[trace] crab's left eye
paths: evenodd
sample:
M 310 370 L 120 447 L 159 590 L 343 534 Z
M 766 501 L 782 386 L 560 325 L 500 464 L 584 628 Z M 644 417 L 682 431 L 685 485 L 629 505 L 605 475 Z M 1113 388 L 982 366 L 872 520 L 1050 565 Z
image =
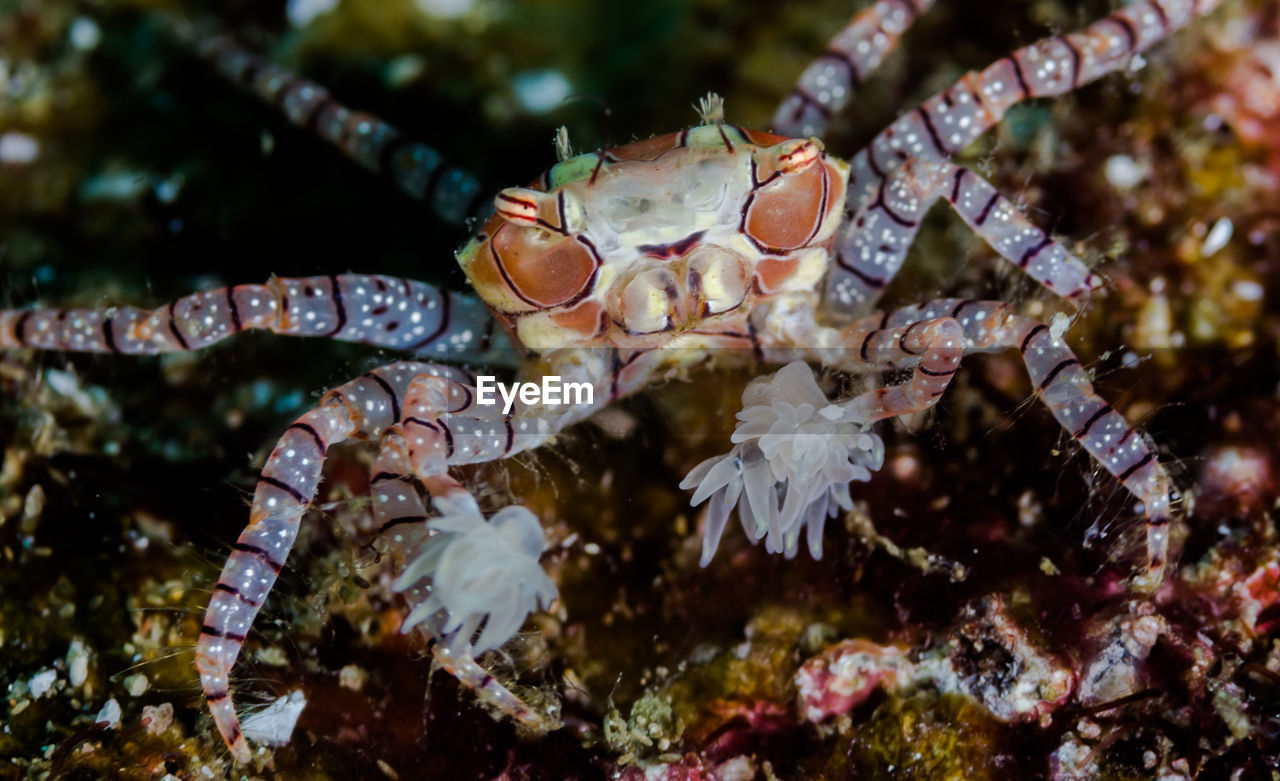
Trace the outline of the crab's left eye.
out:
M 491 249 L 493 259 L 501 275 L 519 298 L 533 307 L 544 308 L 564 304 L 583 293 L 594 278 L 598 263 L 592 249 L 574 237 L 561 235 L 539 228 L 523 227 L 509 223 L 501 227 L 492 238 Z

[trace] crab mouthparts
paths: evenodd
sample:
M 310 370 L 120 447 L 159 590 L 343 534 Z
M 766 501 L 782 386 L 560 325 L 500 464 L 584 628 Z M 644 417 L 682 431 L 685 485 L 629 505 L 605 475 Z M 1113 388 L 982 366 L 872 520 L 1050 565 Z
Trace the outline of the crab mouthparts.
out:
M 680 257 L 684 255 L 701 240 L 706 231 L 702 230 L 692 233 L 677 241 L 665 244 L 647 244 L 637 246 L 637 250 L 646 256 L 662 260 Z

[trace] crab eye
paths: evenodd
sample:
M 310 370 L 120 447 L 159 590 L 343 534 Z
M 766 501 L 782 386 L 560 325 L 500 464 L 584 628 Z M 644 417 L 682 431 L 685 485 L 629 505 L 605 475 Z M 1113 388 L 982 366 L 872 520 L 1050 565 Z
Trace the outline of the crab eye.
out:
M 542 227 L 557 233 L 566 234 L 581 231 L 585 225 L 585 213 L 578 197 L 562 189 L 552 193 L 544 192 L 530 188 L 512 187 L 503 190 L 496 195 L 494 203 L 496 214 L 504 220 L 515 225 L 527 227 Z
M 759 181 L 766 182 L 756 190 L 747 209 L 744 231 L 760 245 L 777 250 L 791 250 L 806 246 L 820 231 L 836 199 L 832 197 L 832 189 L 840 184 L 832 182 L 828 166 L 821 160 L 822 148 L 816 140 L 791 139 L 756 152 L 756 176 Z
M 583 293 L 594 279 L 598 261 L 590 247 L 577 239 L 539 228 L 526 228 L 510 223 L 501 227 L 492 238 L 491 251 L 499 272 L 517 297 L 532 306 L 546 308 L 566 303 Z

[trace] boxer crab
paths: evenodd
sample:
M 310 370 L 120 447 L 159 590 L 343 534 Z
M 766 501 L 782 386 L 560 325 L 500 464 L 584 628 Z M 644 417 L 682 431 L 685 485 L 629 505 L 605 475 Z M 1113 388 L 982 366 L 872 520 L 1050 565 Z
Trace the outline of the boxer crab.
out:
M 1061 94 L 1126 65 L 1133 55 L 1217 4 L 1212 0 L 1148 0 L 1123 9 L 1077 33 L 1045 39 L 971 74 L 894 122 L 847 163 L 829 154 L 815 136 L 931 0 L 882 0 L 858 15 L 805 74 L 773 120 L 781 136 L 728 125 L 718 98 L 704 100 L 700 126 L 578 157 L 567 154 L 530 187 L 503 189 L 493 202 L 495 211 L 458 255 L 478 299 L 406 279 L 352 274 L 276 279 L 194 294 L 157 309 L 0 311 L 0 347 L 150 354 L 199 349 L 249 328 L 375 344 L 426 359 L 518 366 L 528 380 L 553 375 L 591 390 L 582 403 L 485 404 L 473 374 L 438 362 L 404 361 L 371 371 L 333 390 L 288 428 L 262 469 L 249 520 L 218 580 L 197 645 L 197 669 L 217 727 L 238 761 L 250 758 L 230 694 L 229 676 L 252 622 L 282 567 L 319 482 L 327 449 L 348 438 L 380 442 L 371 483 L 382 546 L 404 564 L 394 586 L 411 606 L 403 627 L 428 632 L 436 659 L 490 704 L 538 731 L 554 727 L 556 714 L 530 708 L 475 662 L 475 654 L 503 645 L 529 613 L 554 601 L 556 588 L 536 563 L 545 546 L 540 524 L 524 507 L 505 507 L 486 520 L 473 494 L 449 473 L 450 467 L 499 459 L 540 446 L 615 400 L 703 363 L 785 366 L 748 386 L 730 454 L 698 465 L 683 482 L 697 504 L 708 500 L 702 562 L 709 561 L 733 509 L 750 538 L 792 556 L 804 532 L 812 555 L 821 556 L 822 523 L 850 503 L 849 482 L 867 479 L 884 457 L 874 422 L 929 408 L 941 397 L 965 354 L 1017 349 L 1040 397 L 1069 435 L 1140 500 L 1147 524 L 1147 562 L 1138 584 L 1158 585 L 1166 566 L 1174 487 L 1150 444 L 1096 393 L 1057 329 L 1018 314 L 1005 302 L 943 298 L 876 314 L 869 311 L 900 266 L 926 210 L 942 199 L 997 252 L 1056 295 L 1083 301 L 1101 280 L 978 175 L 948 160 L 1024 99 Z M 444 219 L 460 223 L 487 203 L 475 179 L 378 119 L 340 106 L 324 89 L 249 54 L 223 37 L 196 44 L 221 71 L 436 210 Z M 910 370 L 908 381 L 832 403 L 814 383 L 811 365 L 848 373 Z

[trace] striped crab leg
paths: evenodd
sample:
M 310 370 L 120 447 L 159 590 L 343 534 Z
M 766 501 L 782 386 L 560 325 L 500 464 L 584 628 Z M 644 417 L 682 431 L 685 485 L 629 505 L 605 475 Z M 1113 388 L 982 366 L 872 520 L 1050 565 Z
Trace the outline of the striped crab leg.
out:
M 249 761 L 249 748 L 242 733 L 231 694 L 229 676 L 256 615 L 282 569 L 295 540 L 302 517 L 315 496 L 325 457 L 330 446 L 348 439 L 375 437 L 397 420 L 400 402 L 414 377 L 425 373 L 450 371 L 427 364 L 397 363 L 367 373 L 327 393 L 317 407 L 307 412 L 288 428 L 265 463 L 252 500 L 249 524 L 239 536 L 219 578 L 204 619 L 195 654 L 202 687 L 216 726 L 237 762 Z
M 403 570 L 414 543 L 430 533 L 425 526 L 431 516 L 426 509 L 410 464 L 403 430 L 393 428 L 383 436 L 379 455 L 373 466 L 371 489 L 374 498 L 373 511 L 381 536 L 379 543 L 395 558 L 398 569 Z M 436 663 L 484 702 L 539 733 L 555 728 L 554 720 L 528 706 L 477 662 L 470 649 L 449 643 L 437 621 L 422 624 Z M 430 586 L 425 580 L 411 585 L 402 592 L 410 610 L 426 603 L 430 595 Z M 466 490 L 446 474 L 431 481 L 432 492 L 437 495 L 451 495 Z
M 319 136 L 368 170 L 388 178 L 409 196 L 425 202 L 439 218 L 458 226 L 489 211 L 489 203 L 479 180 L 426 144 L 409 138 L 390 124 L 370 114 L 348 108 L 337 101 L 323 86 L 297 75 L 252 52 L 222 33 L 203 37 L 188 23 L 176 22 L 172 25 L 178 37 L 234 84 L 253 93 L 280 112 L 294 125 Z
M 906 113 L 880 133 L 851 159 L 848 207 L 851 213 L 876 199 L 887 177 L 910 160 L 942 161 L 955 154 L 999 122 L 1012 106 L 1033 98 L 1063 95 L 1086 83 L 1126 67 L 1135 56 L 1199 16 L 1212 12 L 1221 0 L 1146 0 L 1127 6 L 1077 32 L 1043 39 L 1014 52 L 982 70 L 968 73 L 949 88 Z M 834 269 L 828 286 L 858 289 L 860 283 L 846 279 L 854 273 L 846 268 Z M 831 294 L 829 301 L 841 311 L 851 311 L 853 299 Z
M 608 350 L 566 351 L 544 367 L 547 374 L 594 387 L 590 398 L 516 406 L 504 411 L 500 405 L 483 403 L 478 381 L 463 371 L 415 377 L 404 397 L 398 424 L 385 431 L 371 486 L 382 543 L 402 566 L 394 588 L 403 593 L 411 609 L 401 630 L 424 629 L 436 662 L 490 706 L 538 734 L 559 727 L 554 709 L 533 707 L 516 695 L 476 661 L 477 654 L 506 642 L 505 631 L 486 641 L 488 626 L 530 612 L 529 604 L 510 605 L 509 599 L 529 599 L 546 576 L 532 567 L 540 550 L 508 548 L 511 564 L 471 585 L 472 595 L 452 601 L 434 577 L 451 566 L 462 569 L 467 547 L 465 539 L 458 554 L 453 544 L 431 545 L 436 536 L 461 526 L 469 515 L 476 533 L 483 527 L 476 499 L 448 473 L 451 467 L 499 460 L 544 444 L 566 427 L 593 414 L 619 395 L 643 386 L 649 377 L 640 363 L 634 373 L 616 374 L 609 369 L 616 364 Z M 424 486 L 443 515 L 428 514 L 415 485 Z M 532 515 L 521 507 L 506 507 L 492 517 L 495 523 L 505 514 L 526 515 L 533 525 Z M 473 632 L 482 625 L 485 629 L 474 642 Z M 526 575 L 512 575 L 521 569 L 522 555 Z M 519 620 L 506 626 L 513 633 Z
M 775 112 L 771 126 L 778 133 L 801 138 L 824 135 L 832 117 L 844 109 L 861 83 L 897 45 L 901 36 L 917 18 L 933 5 L 934 0 L 877 0 L 874 4 L 858 12 L 844 29 L 831 39 L 825 51 L 803 71 L 795 86 Z
M 415 549 L 434 533 L 426 528 L 430 517 L 416 486 L 420 482 L 434 499 L 444 498 L 458 505 L 476 507 L 474 497 L 448 473 L 449 466 L 497 460 L 542 445 L 556 430 L 533 408 L 515 409 L 504 415 L 499 407 L 480 406 L 475 381 L 456 369 L 452 376 L 419 376 L 406 393 L 400 422 L 384 433 L 371 487 L 381 536 L 379 542 L 395 558 L 402 572 L 414 567 Z M 437 664 L 488 705 L 535 732 L 544 733 L 560 726 L 556 717 L 529 705 L 477 662 L 470 637 L 446 631 L 447 614 L 440 613 L 429 601 L 433 590 L 431 580 L 410 575 L 395 587 L 403 593 L 410 610 L 404 629 L 421 628 L 429 639 L 429 647 Z M 420 612 L 430 612 L 423 621 L 416 618 Z
M 814 350 L 813 359 L 847 370 L 868 365 L 915 369 L 907 385 L 873 390 L 847 403 L 873 421 L 927 408 L 941 394 L 958 368 L 959 358 L 949 336 L 957 331 L 963 335 L 963 355 L 1018 349 L 1037 394 L 1066 432 L 1143 504 L 1147 533 L 1147 564 L 1136 585 L 1151 589 L 1161 584 L 1168 559 L 1168 532 L 1175 492 L 1171 478 L 1159 462 L 1152 445 L 1124 417 L 1095 392 L 1083 367 L 1067 345 L 1039 320 L 1016 314 L 1008 303 L 949 298 L 931 301 L 860 319 L 842 329 L 845 351 Z
M 1077 298 L 1100 286 L 1102 279 L 1037 227 L 989 183 L 971 170 L 943 161 L 912 159 L 881 181 L 875 198 L 862 204 L 845 223 L 836 239 L 834 268 L 838 270 L 825 292 L 830 306 L 843 310 L 862 308 L 873 303 L 901 267 L 926 212 L 939 200 L 945 200 L 974 232 L 1005 258 L 1052 292 L 1069 299 Z
M 366 343 L 439 359 L 511 361 L 513 356 L 488 310 L 478 299 L 407 279 L 369 275 L 343 274 L 300 278 L 273 278 L 265 284 L 236 285 L 188 295 L 154 310 L 136 308 L 0 310 L 0 349 L 27 347 L 48 350 L 134 354 L 155 354 L 204 348 L 247 329 L 258 328 L 293 336 L 312 336 Z

